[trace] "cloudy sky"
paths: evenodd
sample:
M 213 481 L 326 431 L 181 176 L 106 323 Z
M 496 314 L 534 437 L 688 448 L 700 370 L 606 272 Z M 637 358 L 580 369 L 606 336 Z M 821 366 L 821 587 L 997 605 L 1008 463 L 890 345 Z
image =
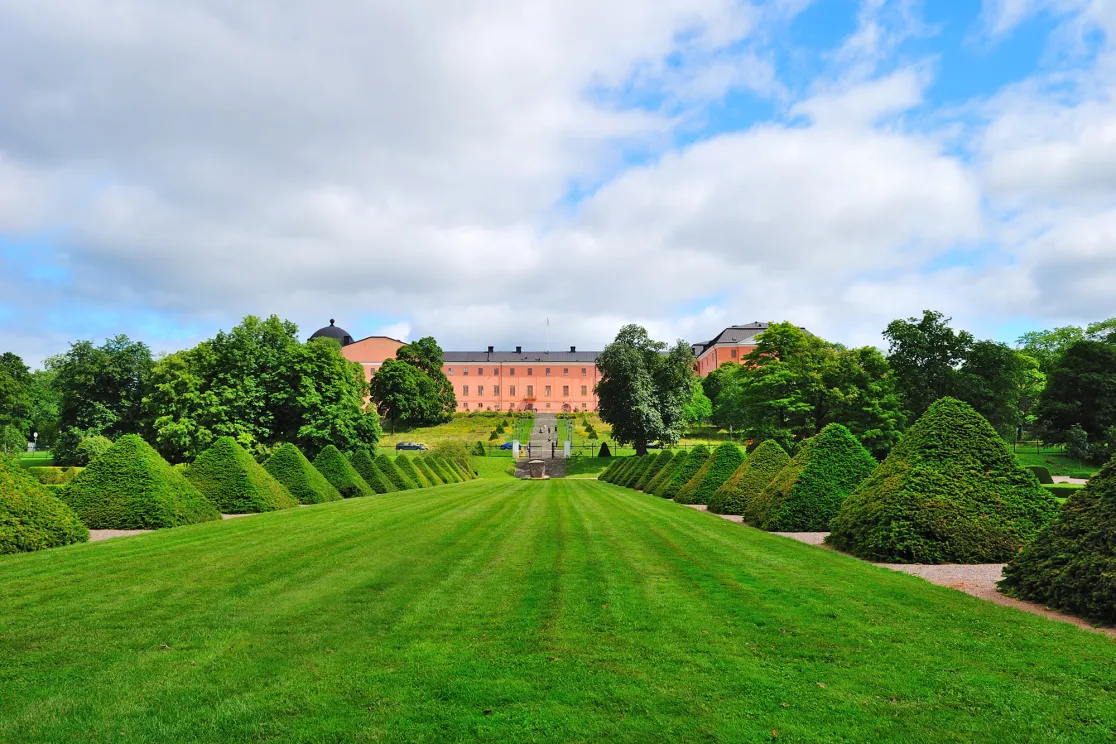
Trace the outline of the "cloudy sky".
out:
M 0 0 L 0 346 L 35 362 L 77 340 L 125 333 L 165 352 L 189 345 L 249 315 L 279 314 L 309 332 L 334 317 L 354 335 L 436 336 L 447 349 L 544 345 L 548 317 L 550 347 L 600 348 L 624 322 L 643 322 L 658 338 L 704 340 L 728 324 L 788 319 L 846 344 L 877 343 L 887 321 L 934 307 L 981 336 L 1011 341 L 1022 331 L 1116 316 L 1116 0 L 752 0 L 465 0 L 309 2 L 305 0 Z

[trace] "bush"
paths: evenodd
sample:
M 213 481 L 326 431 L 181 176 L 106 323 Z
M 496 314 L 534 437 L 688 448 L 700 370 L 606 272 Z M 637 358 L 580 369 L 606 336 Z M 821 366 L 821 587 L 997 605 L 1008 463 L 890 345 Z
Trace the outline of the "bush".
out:
M 775 440 L 767 440 L 757 447 L 743 462 L 723 485 L 716 490 L 707 504 L 707 509 L 713 513 L 743 515 L 750 504 L 766 487 L 791 458 Z
M 295 445 L 288 443 L 280 445 L 264 464 L 264 469 L 279 482 L 285 486 L 292 497 L 302 504 L 313 504 L 343 500 L 340 492 L 318 471 Z
M 70 482 L 82 468 L 78 467 L 62 467 L 40 466 L 27 467 L 27 472 L 37 480 L 41 485 L 62 485 Z
M 230 436 L 220 438 L 208 449 L 196 458 L 186 471 L 187 479 L 223 512 L 236 514 L 266 512 L 297 506 L 298 502 L 279 481 L 273 477 L 245 450 Z
M 62 494 L 63 500 L 71 506 L 85 524 L 92 529 L 157 529 L 220 519 L 220 511 L 179 471 L 174 469 L 149 445 L 137 435 L 124 435 L 104 453 L 77 474 Z
M 993 563 L 1008 561 L 1058 512 L 1058 504 L 1029 471 L 1021 467 L 991 425 L 967 403 L 945 397 L 931 405 L 876 471 L 857 488 L 831 523 L 831 544 L 868 560 L 920 563 Z
M 89 531 L 73 510 L 22 470 L 14 459 L 0 456 L 0 554 L 28 552 L 86 541 L 89 537 Z
M 375 458 L 375 463 L 377 468 L 392 485 L 398 490 L 408 490 L 417 488 L 417 484 L 410 481 L 404 474 L 387 455 L 381 454 Z
M 1044 486 L 1045 490 L 1053 497 L 1063 499 L 1067 499 L 1085 486 L 1073 484 L 1061 484 L 1063 485 Z
M 444 482 L 430 467 L 421 457 L 415 457 L 412 462 L 415 468 L 429 481 L 432 486 L 440 485 Z
M 1027 469 L 1031 471 L 1036 477 L 1039 483 L 1045 485 L 1053 484 L 1054 482 L 1049 469 L 1044 466 L 1028 466 Z
M 0 455 L 14 456 L 26 451 L 28 443 L 26 435 L 19 429 L 10 425 L 0 427 Z
M 378 494 L 390 493 L 398 490 L 379 469 L 373 456 L 367 447 L 362 447 L 357 450 L 351 459 L 351 463 L 355 469 L 374 491 Z
M 603 442 L 597 456 L 603 458 L 612 456 L 607 442 Z M 595 437 L 591 435 L 589 438 L 594 439 Z
M 487 456 L 487 451 L 483 443 L 477 441 L 471 453 L 475 456 L 480 456 L 482 457 Z M 492 439 L 496 439 L 498 437 L 492 437 Z
M 1116 491 L 1116 458 L 1113 458 L 1082 489 L 1075 491 L 1049 524 L 1007 564 L 999 589 L 1005 593 L 1018 598 L 1040 602 L 1051 607 L 1072 612 L 1094 621 L 1107 624 L 1116 624 Z
M 447 484 L 454 483 L 455 479 L 447 472 L 444 469 L 440 462 L 432 455 L 425 455 L 422 459 L 442 483 Z
M 617 485 L 623 482 L 623 480 L 632 467 L 636 464 L 637 460 L 636 456 L 631 456 L 617 457 L 618 462 L 616 468 L 611 473 L 607 482 Z
M 457 457 L 455 458 L 449 458 L 449 461 L 453 466 L 460 476 L 461 475 L 464 481 L 468 481 L 476 478 L 473 468 L 469 464 L 467 460 L 463 457 Z
M 674 500 L 683 503 L 708 504 L 714 494 L 735 472 L 745 459 L 744 453 L 733 443 L 727 442 L 718 446 L 700 472 L 700 479 L 695 475 Z
M 449 479 L 447 482 L 459 483 L 464 480 L 463 476 L 457 472 L 457 470 L 452 464 L 450 459 L 434 454 L 433 458 L 441 468 L 442 472 L 446 473 Z
M 622 479 L 618 484 L 626 488 L 633 488 L 657 457 L 655 453 L 651 453 L 635 457 L 633 465 L 627 470 Z
M 495 430 L 490 433 L 488 440 L 491 441 L 495 441 L 500 438 L 500 434 Z M 477 442 L 481 449 L 483 449 L 483 443 Z
M 633 487 L 636 490 L 645 491 L 650 483 L 658 474 L 674 457 L 674 452 L 671 450 L 663 450 L 644 471 L 642 475 Z
M 829 424 L 816 435 L 799 444 L 791 461 L 782 469 L 753 501 L 745 513 L 745 519 L 754 526 L 771 531 L 825 531 L 847 497 L 879 464 L 843 424 Z
M 431 485 L 429 481 L 417 470 L 409 457 L 403 454 L 399 454 L 395 459 L 395 465 L 404 476 L 418 488 L 425 488 Z
M 372 496 L 375 492 L 354 468 L 348 459 L 333 445 L 326 445 L 313 461 L 314 467 L 340 492 L 343 498 L 350 498 Z
M 82 439 L 76 448 L 74 458 L 74 464 L 80 466 L 87 465 L 108 451 L 112 446 L 112 441 L 105 437 L 100 435 L 94 435 Z
M 644 490 L 645 493 L 657 495 L 663 486 L 670 481 L 677 469 L 682 466 L 686 458 L 686 453 L 681 451 L 672 453 L 672 458 L 660 469 L 659 473 L 649 480 Z
M 683 462 L 675 471 L 670 480 L 661 485 L 656 495 L 673 500 L 679 492 L 701 468 L 709 457 L 709 449 L 704 445 L 697 445 L 683 458 Z

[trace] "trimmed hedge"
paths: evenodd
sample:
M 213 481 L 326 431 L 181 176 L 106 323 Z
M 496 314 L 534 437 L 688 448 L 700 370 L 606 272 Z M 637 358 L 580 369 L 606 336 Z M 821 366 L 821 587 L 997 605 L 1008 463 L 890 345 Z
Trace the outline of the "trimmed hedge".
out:
M 255 513 L 271 511 L 297 506 L 298 502 L 279 481 L 273 477 L 245 450 L 231 437 L 225 436 L 216 440 L 213 445 L 195 459 L 185 472 L 187 479 L 224 513 Z
M 61 467 L 43 466 L 31 466 L 25 470 L 32 476 L 42 485 L 60 485 L 69 483 L 82 468 L 66 466 Z
M 998 584 L 1001 591 L 1017 598 L 1036 601 L 1057 609 L 1069 611 L 1099 623 L 1116 624 L 1116 458 L 1113 458 L 1083 488 L 1075 491 L 1053 520 L 1005 566 L 1003 580 Z
M 315 504 L 342 500 L 342 495 L 312 464 L 294 444 L 284 442 L 264 464 L 264 469 L 279 482 L 285 486 L 292 497 L 302 504 Z
M 452 461 L 466 480 L 471 480 L 479 478 L 466 459 L 462 457 L 452 458 Z
M 409 457 L 403 454 L 399 454 L 395 459 L 395 464 L 402 474 L 418 488 L 429 488 L 431 484 L 428 479 L 417 470 Z
M 1044 486 L 1044 489 L 1054 497 L 1061 499 L 1066 499 L 1083 489 L 1084 485 L 1070 484 L 1058 484 L 1051 486 Z
M 107 451 L 94 460 L 76 476 L 62 493 L 63 500 L 72 507 L 82 521 L 92 529 L 157 529 L 220 519 L 219 509 L 208 499 L 178 470 L 173 469 L 158 453 L 139 436 L 134 434 L 121 436 Z
M 1030 472 L 1020 466 L 992 426 L 968 404 L 949 397 L 937 400 L 909 430 L 903 440 L 893 448 L 885 461 L 849 498 L 832 522 L 829 542 L 840 549 L 870 560 L 918 563 L 996 563 L 1011 560 L 1058 512 L 1059 505 Z
M 674 452 L 671 450 L 665 450 L 660 453 L 648 467 L 633 488 L 640 491 L 645 491 L 650 483 L 658 474 L 674 457 Z
M 607 457 L 612 457 L 610 449 L 607 443 L 608 442 L 602 443 L 602 444 L 597 456 L 602 458 Z
M 618 461 L 617 467 L 612 473 L 608 482 L 616 485 L 620 485 L 630 470 L 634 467 L 637 462 L 637 456 L 633 455 L 617 457 Z
M 455 482 L 451 475 L 447 473 L 441 463 L 432 455 L 425 455 L 422 459 L 444 484 L 450 484 Z
M 658 456 L 654 453 L 648 453 L 642 456 L 636 456 L 633 465 L 626 472 L 617 485 L 627 488 L 634 488 L 634 486 Z
M 709 449 L 704 445 L 697 445 L 682 459 L 682 463 L 675 471 L 670 480 L 663 483 L 656 494 L 664 498 L 673 499 L 679 492 L 701 468 L 709 458 Z
M 376 467 L 391 484 L 399 491 L 412 489 L 418 487 L 411 484 L 395 464 L 390 457 L 385 454 L 376 456 L 375 461 Z
M 745 515 L 751 525 L 771 531 L 824 531 L 851 492 L 877 467 L 878 463 L 845 426 L 830 423 L 814 436 L 800 443 L 794 456 L 753 501 Z
M 374 495 L 375 491 L 360 475 L 340 450 L 335 445 L 328 445 L 319 452 L 313 463 L 314 467 L 339 491 L 344 498 L 364 497 Z
M 355 469 L 374 491 L 378 494 L 392 493 L 398 490 L 379 469 L 368 447 L 360 447 L 351 458 L 351 463 Z
M 730 478 L 745 459 L 744 453 L 734 443 L 726 442 L 717 447 L 697 475 L 686 485 L 674 500 L 680 503 L 707 504 L 717 490 Z
M 611 461 L 598 476 L 598 480 L 606 482 L 611 482 L 612 475 L 623 462 L 618 458 L 611 458 Z
M 642 457 L 636 457 L 637 462 L 627 473 L 624 477 L 624 482 L 619 484 L 628 489 L 634 489 L 636 483 L 642 480 L 644 475 L 647 471 L 658 459 L 658 454 L 653 452 L 649 452 Z
M 463 482 L 464 479 L 462 475 L 458 473 L 456 469 L 448 459 L 442 456 L 434 455 L 435 458 L 445 473 L 447 473 L 454 483 Z
M 22 469 L 16 461 L 0 455 L 0 554 L 28 552 L 87 541 L 90 532 L 74 511 Z
M 791 458 L 775 440 L 767 440 L 758 446 L 716 491 L 707 503 L 708 510 L 713 513 L 743 515 L 747 507 L 766 487 Z
M 1027 466 L 1027 469 L 1031 471 L 1036 477 L 1040 484 L 1045 485 L 1050 485 L 1054 484 L 1053 478 L 1048 468 L 1044 466 Z
M 686 452 L 675 452 L 672 457 L 646 485 L 644 492 L 653 495 L 658 495 L 658 491 L 672 478 L 675 471 L 682 465 L 686 458 Z
M 434 486 L 443 484 L 444 482 L 430 467 L 422 457 L 414 457 L 412 463 L 415 468 Z

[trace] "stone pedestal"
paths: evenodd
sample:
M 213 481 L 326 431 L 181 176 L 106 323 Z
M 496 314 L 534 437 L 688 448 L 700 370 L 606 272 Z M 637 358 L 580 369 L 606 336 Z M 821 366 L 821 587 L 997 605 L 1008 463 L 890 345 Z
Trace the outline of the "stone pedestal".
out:
M 542 460 L 531 460 L 528 464 L 530 470 L 531 478 L 536 479 L 546 478 L 545 469 L 545 462 Z

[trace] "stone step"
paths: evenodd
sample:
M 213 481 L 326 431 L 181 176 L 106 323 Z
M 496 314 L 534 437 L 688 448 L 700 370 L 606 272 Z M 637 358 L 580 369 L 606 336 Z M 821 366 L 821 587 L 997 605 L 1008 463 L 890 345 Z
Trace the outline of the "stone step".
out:
M 550 478 L 565 478 L 565 460 L 562 458 L 531 458 L 532 461 L 538 459 L 544 461 L 545 473 Z M 530 460 L 522 458 L 516 461 L 515 472 L 515 477 L 520 478 L 527 479 L 531 477 L 530 469 L 528 464 Z

